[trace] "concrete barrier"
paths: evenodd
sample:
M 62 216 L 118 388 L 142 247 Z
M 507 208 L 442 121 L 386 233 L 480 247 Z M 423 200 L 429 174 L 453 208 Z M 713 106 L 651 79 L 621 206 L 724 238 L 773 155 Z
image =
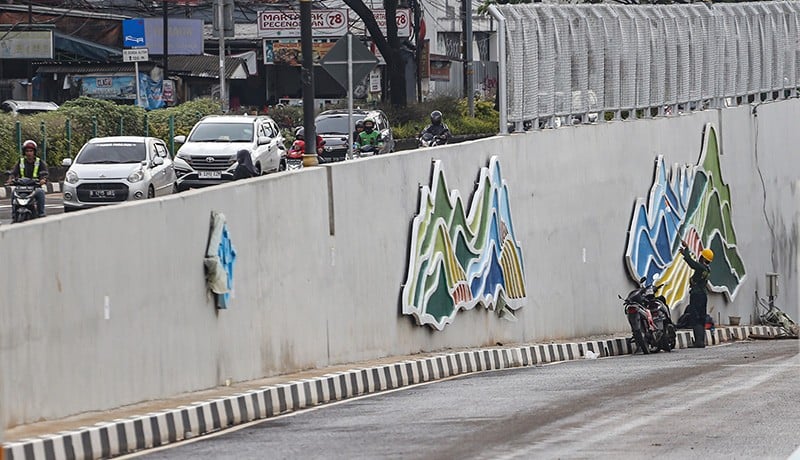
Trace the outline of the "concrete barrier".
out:
M 795 208 L 790 203 L 800 158 L 787 152 L 786 145 L 800 145 L 800 132 L 790 125 L 800 114 L 799 100 L 760 105 L 754 116 L 750 107 L 702 112 L 665 119 L 628 121 L 533 132 L 325 166 L 143 202 L 61 216 L 0 228 L 0 253 L 5 261 L 0 278 L 0 415 L 7 427 L 217 386 L 227 379 L 236 381 L 397 354 L 594 335 L 623 330 L 628 325 L 615 295 L 632 287 L 622 261 L 633 202 L 651 188 L 654 157 L 663 153 L 669 163 L 696 163 L 704 124 L 717 123 L 723 148 L 722 169 L 731 192 L 738 243 L 749 274 L 734 302 L 714 294 L 708 304 L 722 319 L 735 314 L 751 325 L 756 291 L 763 293 L 763 272 L 778 271 L 785 277 L 783 300 L 790 315 L 797 317 Z M 441 160 L 450 186 L 468 200 L 473 194 L 478 173 L 494 154 L 499 157 L 509 189 L 517 233 L 525 255 L 528 301 L 512 324 L 481 308 L 461 313 L 443 332 L 434 332 L 399 314 L 401 289 L 407 269 L 410 226 L 419 204 L 419 187 L 430 182 L 432 158 Z M 224 212 L 238 255 L 232 308 L 217 312 L 205 288 L 203 263 L 211 210 Z M 104 316 L 107 297 L 110 315 Z

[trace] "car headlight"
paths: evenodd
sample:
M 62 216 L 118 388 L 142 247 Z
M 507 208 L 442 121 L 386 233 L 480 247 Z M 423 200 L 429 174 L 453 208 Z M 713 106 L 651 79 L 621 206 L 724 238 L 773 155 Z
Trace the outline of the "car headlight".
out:
M 134 183 L 138 182 L 144 179 L 144 175 L 142 170 L 140 169 L 139 169 L 130 174 L 127 179 L 129 182 Z
M 79 178 L 76 172 L 69 170 L 66 174 L 66 181 L 71 184 L 76 184 L 79 180 Z

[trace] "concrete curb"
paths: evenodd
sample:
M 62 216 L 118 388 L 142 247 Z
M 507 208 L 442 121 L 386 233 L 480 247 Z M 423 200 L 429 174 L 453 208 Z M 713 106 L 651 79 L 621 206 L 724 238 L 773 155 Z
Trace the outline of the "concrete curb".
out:
M 283 384 L 268 386 L 222 398 L 203 401 L 165 411 L 111 421 L 77 429 L 3 444 L 5 460 L 36 459 L 90 459 L 107 458 L 177 442 L 256 420 L 268 418 L 321 404 L 474 372 L 524 367 L 585 358 L 587 350 L 604 357 L 631 354 L 633 350 L 624 337 L 597 341 L 528 345 L 519 347 L 493 348 L 447 353 L 436 356 L 328 374 L 321 377 L 287 382 Z M 778 328 L 762 326 L 721 327 L 706 333 L 706 342 L 710 345 L 746 339 L 751 333 L 774 335 L 781 333 Z M 676 348 L 687 348 L 692 342 L 692 332 L 679 330 Z
M 45 185 L 47 194 L 56 193 L 61 193 L 63 186 L 61 182 L 53 183 L 49 183 L 49 182 Z M 7 186 L 3 186 L 0 190 L 0 199 L 5 199 L 10 197 L 12 192 L 13 187 Z

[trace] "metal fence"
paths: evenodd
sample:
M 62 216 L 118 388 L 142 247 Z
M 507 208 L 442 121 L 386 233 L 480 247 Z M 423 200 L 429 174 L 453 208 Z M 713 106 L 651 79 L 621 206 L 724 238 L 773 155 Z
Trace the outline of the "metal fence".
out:
M 759 2 L 727 4 L 636 5 L 577 5 L 531 4 L 498 6 L 506 20 L 507 52 L 508 120 L 512 122 L 566 120 L 593 121 L 592 114 L 601 121 L 609 111 L 615 118 L 660 115 L 698 109 L 795 96 L 800 85 L 800 2 Z

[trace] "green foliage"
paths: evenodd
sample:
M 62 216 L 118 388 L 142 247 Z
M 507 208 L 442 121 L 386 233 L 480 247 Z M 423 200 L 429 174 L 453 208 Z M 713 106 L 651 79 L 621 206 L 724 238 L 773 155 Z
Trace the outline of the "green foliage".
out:
M 131 105 L 119 105 L 113 102 L 85 97 L 81 97 L 65 102 L 57 111 L 15 116 L 0 113 L 0 170 L 6 170 L 13 166 L 19 155 L 18 141 L 16 131 L 16 122 L 20 124 L 23 139 L 34 139 L 40 146 L 40 155 L 46 150 L 46 157 L 48 165 L 58 165 L 63 158 L 74 156 L 84 144 L 95 135 L 95 129 L 97 137 L 122 135 L 145 136 L 145 118 L 149 129 L 147 135 L 161 138 L 168 141 L 170 116 L 174 117 L 174 135 L 186 135 L 198 120 L 206 115 L 222 113 L 220 105 L 211 99 L 197 99 L 177 106 L 147 112 L 142 108 Z M 71 124 L 71 136 L 67 135 L 67 120 Z M 46 137 L 42 131 L 42 122 L 46 128 Z
M 429 123 L 432 110 L 440 110 L 443 114 L 444 121 L 449 127 L 451 132 L 456 135 L 493 134 L 497 133 L 499 122 L 499 114 L 494 108 L 494 101 L 475 99 L 475 117 L 468 117 L 468 107 L 466 99 L 459 99 L 448 97 L 443 97 L 406 107 L 403 111 L 398 113 L 390 109 L 386 111 L 392 124 L 395 138 L 400 139 L 415 138 Z
M 271 107 L 268 114 L 281 128 L 291 129 L 294 127 L 299 126 L 303 124 L 303 107 L 285 105 L 282 107 Z

